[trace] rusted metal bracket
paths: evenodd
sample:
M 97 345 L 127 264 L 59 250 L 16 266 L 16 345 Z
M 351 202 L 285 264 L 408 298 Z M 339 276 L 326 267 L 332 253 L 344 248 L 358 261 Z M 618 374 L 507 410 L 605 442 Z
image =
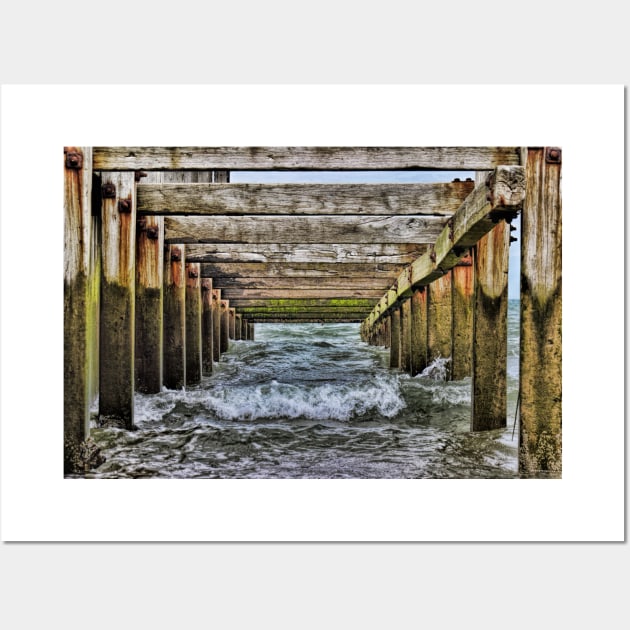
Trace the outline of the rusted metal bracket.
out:
M 102 189 L 102 197 L 105 199 L 116 199 L 116 186 L 110 182 L 103 184 Z
M 493 223 L 497 223 L 503 219 L 510 225 L 513 220 L 518 217 L 518 210 L 498 208 L 489 212 L 487 216 L 491 219 Z
M 180 262 L 181 260 L 181 255 L 182 257 L 181 250 L 178 248 L 172 248 L 170 256 L 170 260 L 173 262 Z
M 134 176 L 135 182 L 139 182 L 141 178 L 147 177 L 147 172 L 143 171 L 135 171 Z
M 197 278 L 198 278 L 199 274 L 198 270 L 194 268 L 190 269 L 189 268 L 188 277 L 192 279 Z
M 122 214 L 127 214 L 131 213 L 132 207 L 132 205 L 131 200 L 127 199 L 120 199 L 118 202 L 118 212 Z
M 78 152 L 66 152 L 66 158 L 65 162 L 66 168 L 73 169 L 81 169 L 83 166 L 83 155 Z
M 562 160 L 562 152 L 561 148 L 557 147 L 547 147 L 545 151 L 545 158 L 547 163 L 554 164 L 561 164 Z
M 147 238 L 151 240 L 158 240 L 159 236 L 159 227 L 157 226 L 149 226 L 146 231 L 147 231 Z

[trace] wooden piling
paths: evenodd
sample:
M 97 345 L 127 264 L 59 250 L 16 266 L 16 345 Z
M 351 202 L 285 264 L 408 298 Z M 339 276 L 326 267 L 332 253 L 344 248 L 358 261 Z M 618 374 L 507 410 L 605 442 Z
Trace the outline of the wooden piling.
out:
M 242 339 L 247 341 L 248 339 L 249 341 L 248 332 L 249 334 L 248 322 L 247 320 L 243 318 L 241 323 L 242 329 Z
M 182 243 L 177 245 L 168 245 L 165 250 L 164 262 L 163 329 L 163 378 L 164 386 L 170 389 L 181 389 L 186 383 L 185 338 L 185 292 L 186 288 L 185 273 L 185 247 Z
M 235 340 L 241 340 L 242 338 L 242 332 L 241 328 L 242 322 L 242 316 L 236 312 L 235 317 Z
M 200 267 L 199 263 L 186 263 L 185 267 L 186 285 L 185 305 L 186 317 L 185 327 L 186 363 L 186 385 L 200 383 L 202 372 L 201 346 L 202 342 L 201 315 L 202 310 L 201 297 L 201 288 Z
M 411 375 L 414 376 L 422 372 L 427 367 L 427 291 L 423 286 L 414 291 L 411 302 Z
M 86 147 L 66 147 L 64 151 L 64 475 L 81 472 L 83 465 L 81 459 L 81 445 L 88 433 L 90 397 L 90 330 L 94 327 L 92 297 L 90 293 L 91 275 L 89 245 L 91 241 L 92 150 Z
M 471 431 L 487 430 L 505 427 L 507 419 L 507 384 L 506 380 L 507 360 L 507 318 L 509 242 L 510 234 L 509 225 L 501 219 L 492 231 L 480 239 L 473 251 L 474 265 L 474 300 L 472 354 L 472 406 Z
M 519 473 L 521 477 L 539 478 L 548 477 L 560 478 L 562 473 L 562 281 L 561 161 L 562 155 L 560 148 L 529 148 L 523 157 L 526 168 L 526 198 L 521 220 L 520 355 L 520 410 Z
M 213 362 L 220 362 L 221 346 L 221 289 L 212 289 L 212 311 L 213 333 Z
M 235 331 L 236 315 L 235 308 L 230 307 L 229 310 L 229 330 L 228 334 L 230 340 L 235 340 Z
M 227 352 L 229 345 L 229 300 L 221 300 L 221 307 L 220 340 L 220 352 L 222 353 Z
M 472 256 L 468 253 L 458 265 L 452 268 L 452 341 L 451 364 L 451 380 L 459 380 L 472 375 L 472 340 L 473 318 L 473 302 L 474 278 Z
M 446 359 L 451 358 L 452 346 L 452 333 L 451 276 L 448 272 L 428 285 L 427 290 L 427 364 L 430 364 L 439 357 Z M 446 365 L 447 381 L 450 377 L 450 365 Z
M 411 311 L 411 300 L 407 299 L 402 302 L 401 307 L 401 369 L 407 373 L 411 373 L 412 366 L 411 363 L 411 336 L 412 332 Z
M 107 172 L 102 174 L 101 186 L 102 246 L 100 327 L 99 385 L 99 415 L 101 424 L 129 429 L 133 428 L 134 409 L 135 315 L 135 247 L 136 243 L 135 176 L 133 172 Z
M 249 327 L 248 334 L 248 339 L 252 341 L 256 340 L 255 339 L 255 324 L 253 323 L 249 323 L 248 326 Z
M 161 391 L 162 383 L 163 326 L 162 318 L 163 312 L 163 279 L 164 261 L 163 257 L 164 241 L 163 217 L 138 217 L 136 228 L 136 277 L 135 300 L 135 384 L 136 390 L 145 393 L 157 393 Z
M 201 283 L 202 313 L 202 343 L 201 347 L 202 363 L 202 375 L 208 375 L 212 374 L 213 368 L 213 339 L 214 335 L 212 299 L 212 278 L 202 278 Z
M 401 317 L 399 308 L 395 307 L 391 312 L 390 318 L 391 324 L 391 336 L 390 359 L 390 368 L 400 369 L 401 365 Z

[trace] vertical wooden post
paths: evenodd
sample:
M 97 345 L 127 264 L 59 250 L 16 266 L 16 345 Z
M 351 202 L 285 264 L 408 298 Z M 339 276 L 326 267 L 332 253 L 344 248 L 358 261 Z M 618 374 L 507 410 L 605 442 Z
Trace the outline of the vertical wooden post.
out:
M 384 325 L 385 323 L 385 341 L 384 345 L 387 349 L 391 347 L 391 316 L 388 314 L 385 318 Z
M 235 340 L 235 325 L 236 317 L 235 308 L 229 308 L 229 329 L 228 336 L 229 334 L 229 339 L 234 340 Z
M 474 266 L 474 296 L 472 362 L 472 408 L 471 431 L 495 429 L 506 426 L 507 418 L 507 318 L 509 242 L 510 234 L 509 225 L 502 219 L 493 230 L 480 239 L 473 250 Z
M 255 339 L 255 325 L 254 323 L 250 323 L 248 324 L 249 328 L 248 336 L 249 340 L 254 341 Z
M 242 338 L 242 328 L 241 330 L 242 322 L 242 316 L 236 312 L 235 317 L 235 340 L 241 340 Z
M 136 219 L 135 176 L 133 172 L 104 172 L 102 176 L 101 186 L 102 234 L 101 305 L 100 314 L 99 407 L 100 423 L 128 429 L 133 429 L 134 408 L 135 306 L 135 243 Z
M 186 263 L 185 267 L 186 281 L 186 294 L 185 298 L 186 306 L 185 338 L 186 352 L 186 385 L 200 383 L 202 373 L 201 350 L 201 339 L 202 335 L 201 326 L 201 290 L 200 263 Z
M 170 389 L 180 389 L 185 386 L 186 378 L 185 343 L 185 246 L 181 244 L 167 246 L 164 259 L 164 291 L 163 302 L 164 306 L 163 319 L 163 376 L 164 386 Z
M 91 226 L 92 148 L 66 147 L 64 151 L 64 475 L 81 471 L 80 446 L 87 436 L 89 424 L 90 384 L 90 337 L 94 322 L 92 318 L 93 308 L 90 301 L 90 258 Z
M 214 362 L 220 362 L 221 346 L 221 289 L 212 289 L 212 310 L 213 332 L 213 358 Z
M 390 317 L 391 323 L 391 336 L 390 359 L 390 368 L 394 368 L 399 369 L 401 365 L 401 319 L 399 307 L 394 307 L 391 311 Z
M 227 352 L 229 345 L 229 300 L 221 300 L 221 313 L 220 336 L 220 352 L 222 353 Z
M 452 344 L 451 333 L 452 329 L 451 274 L 447 273 L 427 286 L 427 363 L 429 364 L 439 357 L 446 358 L 451 358 Z M 450 376 L 450 366 L 447 366 L 447 381 Z
M 411 375 L 414 376 L 422 372 L 427 367 L 427 292 L 425 287 L 420 287 L 414 291 L 411 302 Z
M 136 277 L 135 300 L 135 385 L 137 390 L 144 393 L 157 393 L 161 391 L 162 383 L 162 369 L 163 335 L 162 316 L 163 312 L 164 224 L 163 217 L 148 216 L 138 218 L 136 228 Z
M 526 167 L 526 196 L 521 222 L 520 353 L 520 411 L 519 472 L 521 477 L 539 478 L 546 477 L 560 478 L 562 473 L 562 257 L 561 149 L 549 148 L 528 148 L 523 161 Z
M 202 371 L 203 375 L 210 375 L 213 371 L 213 332 L 214 328 L 213 323 L 212 294 L 212 278 L 203 278 L 201 282 L 202 302 L 202 347 L 201 351 L 202 357 Z
M 242 339 L 245 340 L 249 340 L 248 333 L 249 333 L 248 322 L 246 319 L 242 319 L 241 325 L 242 327 Z
M 451 379 L 459 380 L 472 375 L 472 340 L 473 318 L 473 301 L 474 277 L 471 254 L 467 254 L 458 265 L 451 270 L 452 276 L 452 344 Z
M 99 389 L 99 356 L 100 318 L 100 292 L 101 270 L 101 224 L 100 201 L 100 179 L 92 174 L 92 212 L 90 232 L 89 279 L 89 316 L 91 322 L 87 330 L 89 346 L 88 350 L 89 360 L 89 400 L 91 406 L 98 399 Z
M 407 299 L 402 302 L 401 307 L 401 369 L 407 373 L 411 373 L 411 333 L 412 329 L 411 316 L 411 300 Z

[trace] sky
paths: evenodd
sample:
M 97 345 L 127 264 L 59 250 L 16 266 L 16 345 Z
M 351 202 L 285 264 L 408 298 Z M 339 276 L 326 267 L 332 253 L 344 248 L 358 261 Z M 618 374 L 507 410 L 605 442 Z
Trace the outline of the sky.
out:
M 469 177 L 474 179 L 476 173 L 464 171 L 322 171 L 287 172 L 283 171 L 230 171 L 230 179 L 231 183 L 425 183 L 450 182 L 457 178 L 464 180 Z M 508 299 L 519 299 L 520 291 L 520 216 L 512 225 L 518 229 L 511 234 L 518 239 L 510 245 L 508 286 Z

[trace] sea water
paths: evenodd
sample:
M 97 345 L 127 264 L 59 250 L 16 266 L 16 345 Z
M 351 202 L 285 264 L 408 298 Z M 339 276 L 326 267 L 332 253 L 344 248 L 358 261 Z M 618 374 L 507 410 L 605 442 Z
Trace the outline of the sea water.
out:
M 361 342 L 358 324 L 256 324 L 256 341 L 230 341 L 229 349 L 214 366 L 214 372 L 197 385 L 150 395 L 135 394 L 135 431 L 93 426 L 91 434 L 107 461 L 84 476 L 97 478 L 517 478 L 518 427 L 514 427 L 518 388 L 518 301 L 510 300 L 508 318 L 508 419 L 506 428 L 474 433 L 470 431 L 471 380 L 444 381 L 448 358 L 439 358 L 415 378 L 388 367 L 389 350 Z

